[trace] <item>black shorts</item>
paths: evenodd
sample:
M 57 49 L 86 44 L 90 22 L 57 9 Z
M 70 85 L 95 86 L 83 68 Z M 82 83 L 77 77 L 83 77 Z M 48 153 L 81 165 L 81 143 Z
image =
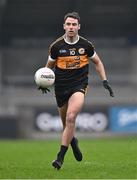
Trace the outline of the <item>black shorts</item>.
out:
M 87 84 L 82 84 L 77 86 L 76 86 L 72 88 L 68 88 L 66 91 L 66 89 L 58 92 L 59 91 L 55 90 L 55 94 L 58 107 L 62 107 L 65 103 L 67 103 L 72 94 L 74 94 L 76 92 L 82 92 L 84 95 L 87 91 Z

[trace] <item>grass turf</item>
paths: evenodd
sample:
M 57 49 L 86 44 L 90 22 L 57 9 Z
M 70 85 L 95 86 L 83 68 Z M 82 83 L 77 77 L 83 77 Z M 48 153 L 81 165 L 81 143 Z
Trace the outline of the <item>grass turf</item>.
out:
M 59 140 L 49 140 L 41 141 L 27 140 L 5 141 L 0 141 L 0 179 L 137 179 L 137 137 L 124 138 L 120 138 L 116 138 L 88 139 L 80 139 L 80 145 L 84 158 L 82 162 L 78 162 L 74 159 L 73 154 L 70 147 L 65 157 L 65 161 L 62 168 L 58 171 L 51 166 L 51 162 L 55 158 L 59 148 Z

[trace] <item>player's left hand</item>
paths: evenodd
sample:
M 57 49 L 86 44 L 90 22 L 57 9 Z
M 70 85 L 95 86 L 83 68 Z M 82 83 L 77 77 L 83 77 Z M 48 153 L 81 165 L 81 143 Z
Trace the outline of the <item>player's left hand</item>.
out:
M 110 94 L 111 97 L 114 97 L 114 94 L 112 89 L 108 81 L 109 80 L 103 80 L 103 84 L 104 88 L 108 90 Z
M 39 87 L 38 86 L 38 90 L 41 90 L 43 94 L 51 91 L 47 88 Z

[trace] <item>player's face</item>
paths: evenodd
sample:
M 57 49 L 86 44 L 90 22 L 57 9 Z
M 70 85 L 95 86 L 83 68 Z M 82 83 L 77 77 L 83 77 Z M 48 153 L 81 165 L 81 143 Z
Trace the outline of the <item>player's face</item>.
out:
M 79 25 L 78 20 L 70 17 L 68 17 L 65 22 L 64 24 L 64 28 L 66 35 L 70 37 L 75 37 L 78 33 L 79 28 L 80 30 L 80 23 Z

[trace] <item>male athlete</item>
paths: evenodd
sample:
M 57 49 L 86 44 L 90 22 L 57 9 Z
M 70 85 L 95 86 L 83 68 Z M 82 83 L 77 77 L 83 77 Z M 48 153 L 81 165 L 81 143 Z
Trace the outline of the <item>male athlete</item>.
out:
M 79 36 L 78 32 L 80 28 L 80 18 L 78 12 L 73 12 L 65 15 L 64 20 L 64 26 L 65 34 L 59 38 L 54 42 L 50 46 L 49 51 L 49 55 L 46 67 L 51 68 L 55 68 L 55 94 L 60 116 L 62 121 L 63 126 L 63 130 L 61 144 L 60 149 L 55 160 L 52 162 L 52 166 L 56 168 L 56 169 L 60 169 L 64 161 L 64 158 L 70 144 L 72 148 L 74 156 L 77 161 L 82 161 L 82 154 L 79 148 L 77 138 L 74 136 L 75 132 L 75 128 L 76 118 L 82 107 L 83 106 L 85 94 L 87 90 L 88 82 L 88 75 L 89 61 L 91 60 L 94 64 L 97 71 L 103 83 L 103 85 L 109 92 L 112 97 L 114 96 L 112 89 L 107 80 L 105 70 L 102 62 L 95 50 L 91 42 L 84 38 Z M 43 92 L 47 93 L 47 89 L 40 88 Z

